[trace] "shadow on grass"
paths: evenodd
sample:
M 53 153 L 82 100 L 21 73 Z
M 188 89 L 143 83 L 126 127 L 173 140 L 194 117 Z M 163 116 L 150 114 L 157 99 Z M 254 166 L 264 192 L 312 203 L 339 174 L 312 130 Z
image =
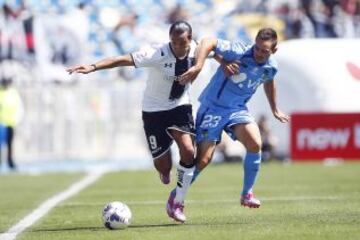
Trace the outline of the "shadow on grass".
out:
M 211 223 L 207 222 L 199 223 L 189 223 L 183 224 L 177 223 L 173 222 L 175 223 L 155 224 L 146 224 L 132 225 L 128 227 L 129 229 L 154 228 L 174 227 L 175 226 L 183 227 L 210 226 L 235 225 L 243 225 L 247 223 L 241 222 L 237 222 L 215 223 Z M 109 230 L 102 226 L 98 226 L 94 227 L 81 227 L 61 228 L 57 228 L 35 229 L 27 231 L 28 232 L 52 232 L 73 231 L 107 231 Z
M 105 228 L 100 226 L 98 227 L 78 227 L 64 228 L 58 227 L 60 228 L 54 228 L 38 229 L 34 229 L 26 231 L 27 232 L 55 232 L 72 231 L 82 231 L 80 230 L 87 231 L 101 231 L 105 229 Z
M 172 223 L 167 223 L 165 224 L 152 224 L 136 225 L 132 225 L 128 227 L 131 228 L 145 228 L 160 227 L 171 227 L 179 225 L 180 225 L 182 224 Z
M 53 232 L 72 231 L 100 231 L 109 230 L 102 226 L 98 226 L 96 227 L 81 227 L 61 228 L 57 228 L 35 229 L 27 231 L 28 232 Z M 166 227 L 170 227 L 180 225 L 182 224 L 170 223 L 166 223 L 168 224 L 156 224 L 136 225 L 132 225 L 127 228 L 151 228 Z

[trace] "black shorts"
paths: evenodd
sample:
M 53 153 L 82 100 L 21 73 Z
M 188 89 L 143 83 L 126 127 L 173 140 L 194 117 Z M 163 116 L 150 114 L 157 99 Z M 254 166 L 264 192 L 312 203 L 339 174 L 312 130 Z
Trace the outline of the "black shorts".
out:
M 143 120 L 144 128 L 149 148 L 154 159 L 159 157 L 168 151 L 173 141 L 173 139 L 169 131 L 171 129 L 175 129 L 179 131 L 195 135 L 194 122 L 191 105 L 182 105 L 172 109 L 164 111 L 150 112 L 142 112 L 142 116 Z

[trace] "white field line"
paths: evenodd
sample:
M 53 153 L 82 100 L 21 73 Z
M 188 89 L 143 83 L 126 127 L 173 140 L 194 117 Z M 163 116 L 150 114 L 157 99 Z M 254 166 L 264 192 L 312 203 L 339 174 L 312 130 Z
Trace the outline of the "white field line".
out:
M 353 199 L 355 200 L 360 199 L 359 197 L 355 198 L 350 197 L 332 196 L 298 196 L 290 197 L 284 196 L 282 197 L 264 197 L 259 199 L 263 202 L 286 201 L 292 202 L 299 201 L 314 201 L 319 200 L 332 201 L 336 201 L 348 199 Z M 217 199 L 212 200 L 186 200 L 186 203 L 193 204 L 206 204 L 229 203 L 238 203 L 241 199 Z M 166 203 L 167 198 L 163 200 L 158 200 L 136 201 L 126 201 L 125 203 L 131 206 L 132 205 L 162 205 Z M 99 203 L 93 202 L 95 203 L 86 204 L 79 202 L 69 202 L 63 205 L 68 206 L 101 206 L 106 203 Z
M 78 193 L 85 188 L 93 183 L 102 176 L 106 172 L 102 171 L 98 171 L 96 172 L 92 172 L 87 175 L 81 180 L 73 184 L 68 188 L 62 192 L 59 193 L 43 202 L 41 205 L 32 212 L 26 216 L 15 225 L 14 225 L 4 233 L 0 234 L 0 240 L 11 240 L 15 239 L 17 235 L 21 233 L 49 212 L 53 208 L 61 202 L 73 196 Z

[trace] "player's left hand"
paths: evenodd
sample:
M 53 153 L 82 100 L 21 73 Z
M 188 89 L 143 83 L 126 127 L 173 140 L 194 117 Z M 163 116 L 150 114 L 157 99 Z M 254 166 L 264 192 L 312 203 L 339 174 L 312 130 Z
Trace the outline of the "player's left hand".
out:
M 289 122 L 290 118 L 290 116 L 286 115 L 286 114 L 279 110 L 275 110 L 273 113 L 274 117 L 280 121 L 280 122 L 285 123 Z
M 195 66 L 193 66 L 190 68 L 184 73 L 179 77 L 179 83 L 182 85 L 186 85 L 188 83 L 192 83 L 196 78 L 200 72 L 201 70 L 202 69 Z
M 225 73 L 226 78 L 227 77 L 231 77 L 229 76 L 235 75 L 239 73 L 239 66 L 240 62 L 239 61 L 235 61 L 233 62 L 227 63 L 223 63 L 221 64 L 223 69 Z

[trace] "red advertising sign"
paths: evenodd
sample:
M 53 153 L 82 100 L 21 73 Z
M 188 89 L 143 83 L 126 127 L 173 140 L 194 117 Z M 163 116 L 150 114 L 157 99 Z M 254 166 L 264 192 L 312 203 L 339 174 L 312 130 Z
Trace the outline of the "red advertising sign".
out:
M 360 113 L 300 113 L 291 115 L 291 151 L 292 159 L 297 160 L 320 160 L 326 158 L 342 158 L 347 159 L 360 160 Z

